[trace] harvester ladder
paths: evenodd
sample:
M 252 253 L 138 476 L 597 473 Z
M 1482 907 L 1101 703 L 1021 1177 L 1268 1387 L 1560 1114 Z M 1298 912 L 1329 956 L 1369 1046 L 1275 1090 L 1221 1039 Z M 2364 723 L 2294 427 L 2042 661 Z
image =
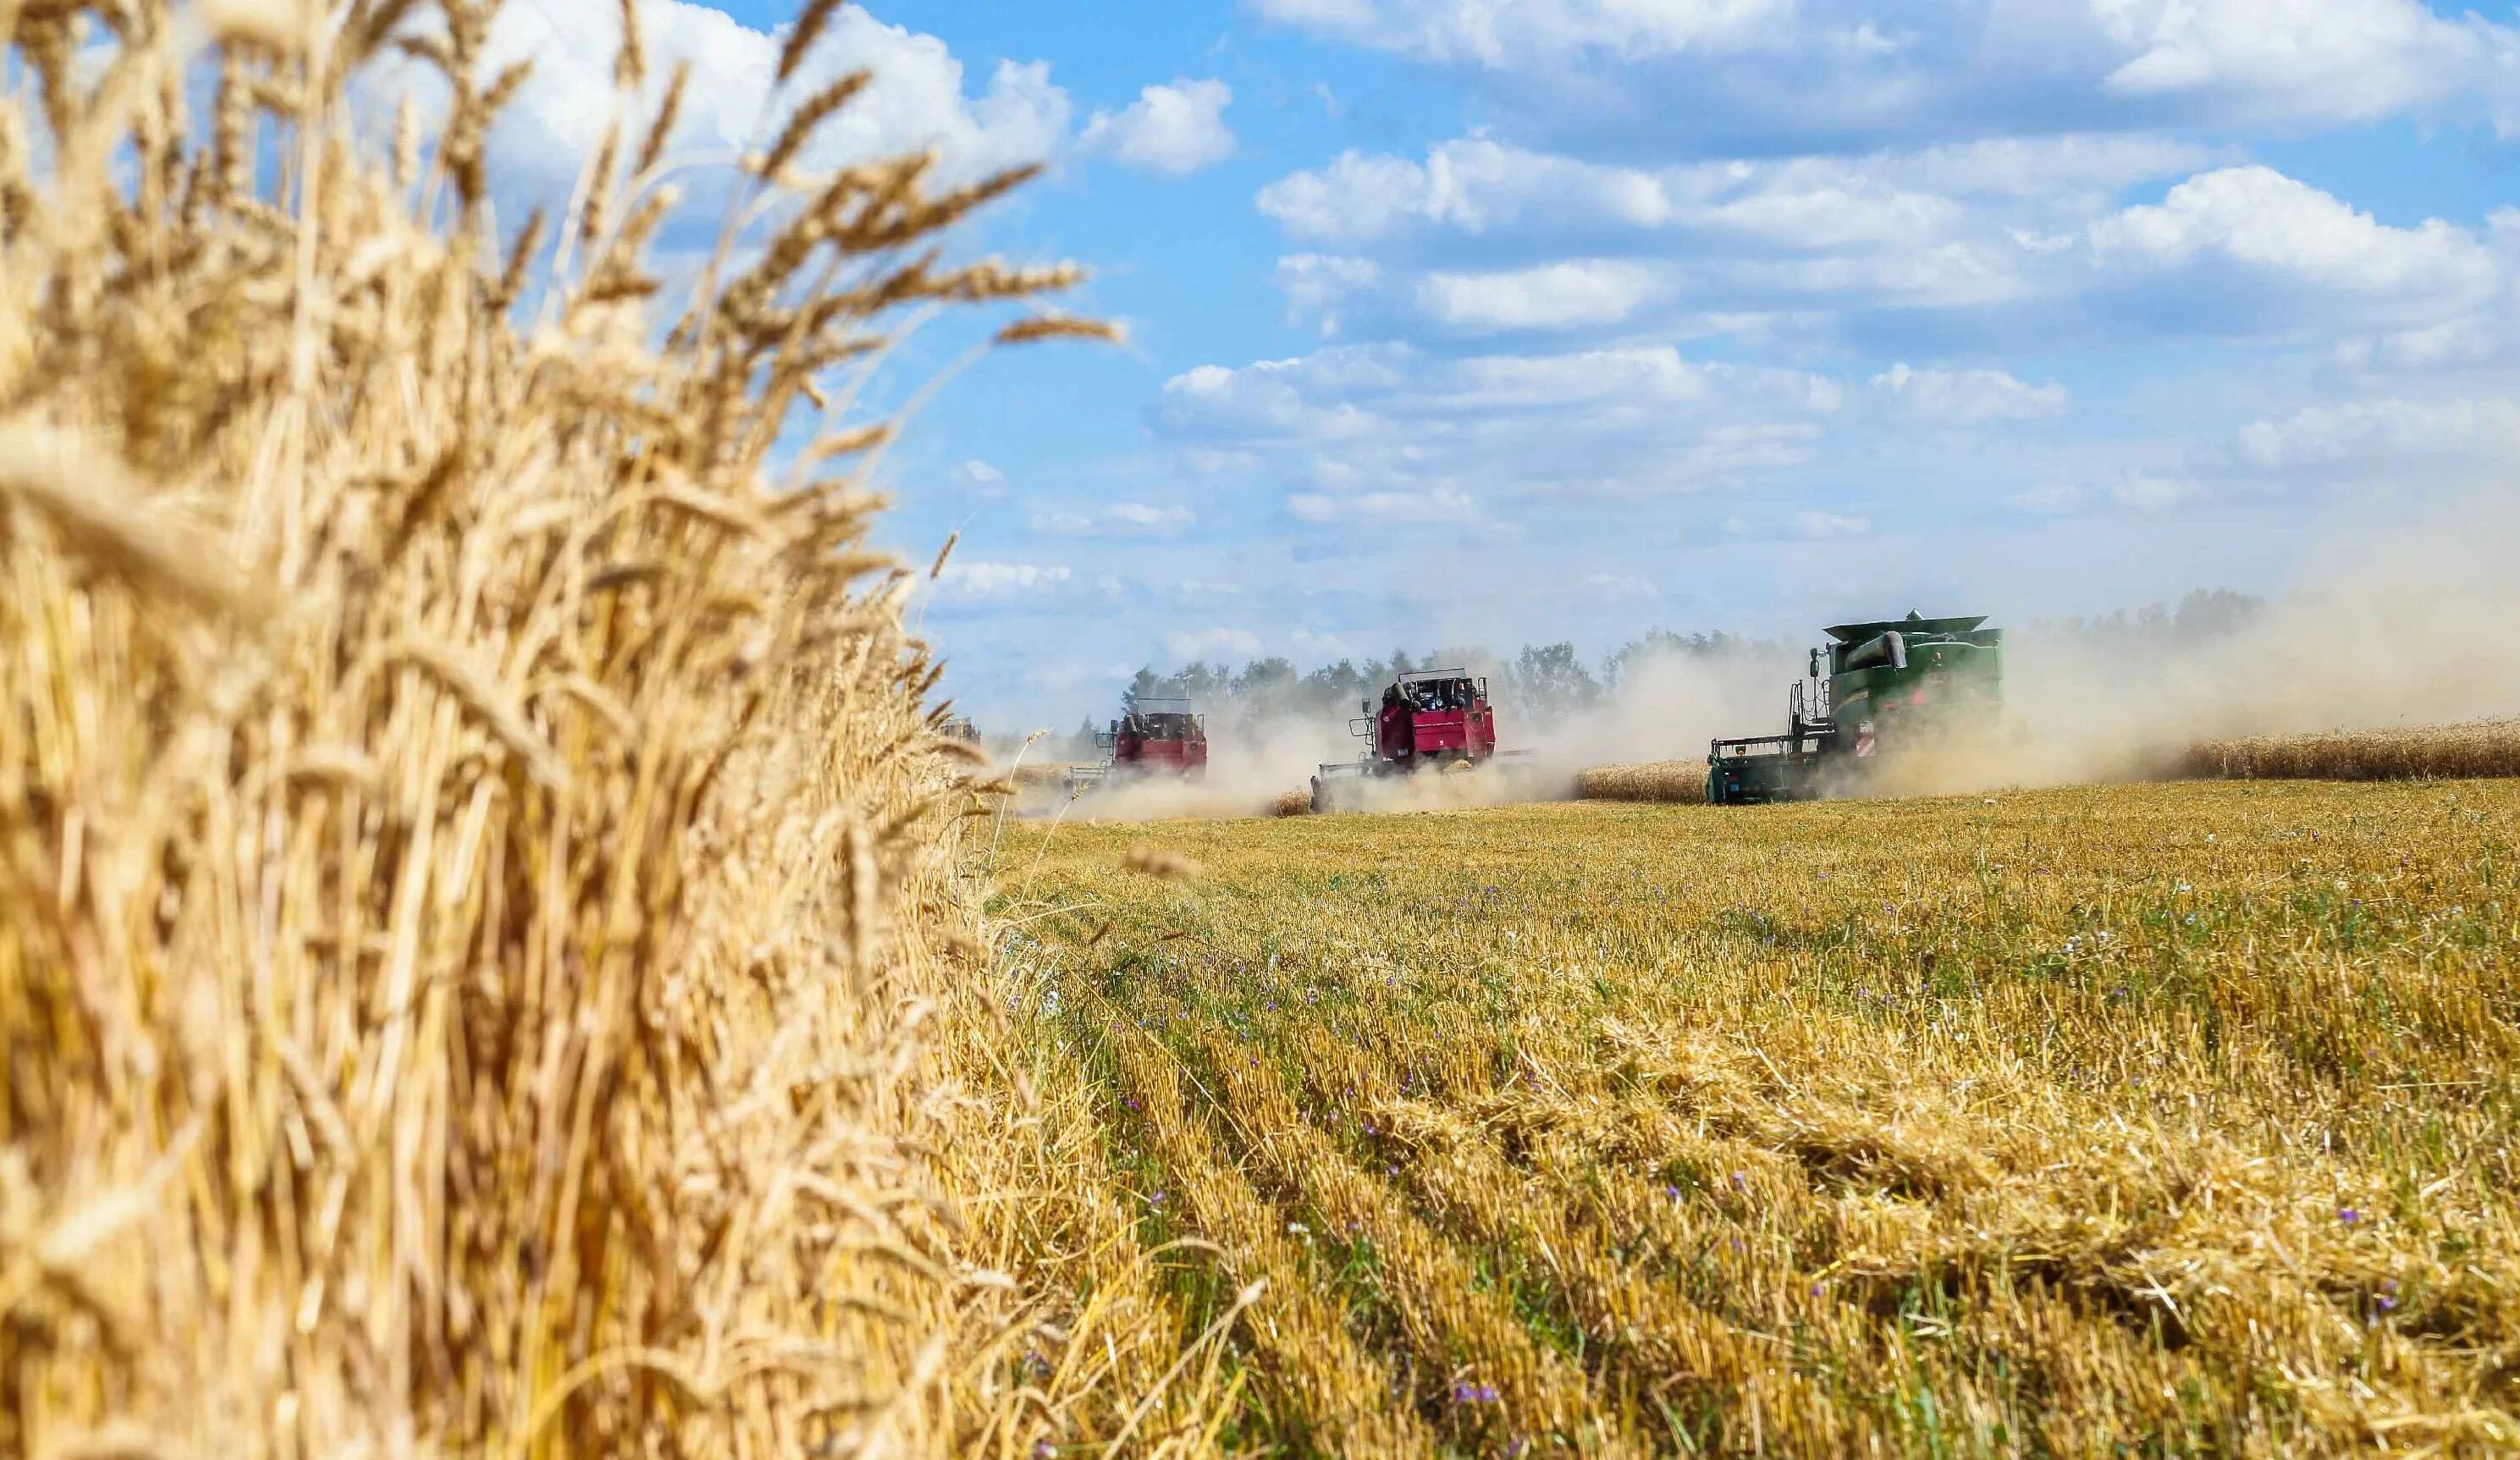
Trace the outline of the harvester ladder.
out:
M 1804 732 L 1824 734 L 1833 731 L 1829 682 L 1823 678 L 1795 681 L 1790 687 L 1789 708 L 1792 723 Z

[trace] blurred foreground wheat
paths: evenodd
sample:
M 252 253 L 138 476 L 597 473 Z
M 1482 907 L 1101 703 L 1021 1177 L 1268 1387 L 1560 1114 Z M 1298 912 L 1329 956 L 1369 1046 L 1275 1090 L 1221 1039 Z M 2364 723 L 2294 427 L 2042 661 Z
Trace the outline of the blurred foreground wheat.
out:
M 1024 1123 L 1019 1097 L 958 1098 L 954 1071 L 981 1058 L 986 1024 L 932 1016 L 977 929 L 949 866 L 956 819 L 976 804 L 964 746 L 933 734 L 935 667 L 900 622 L 910 577 L 869 548 L 865 460 L 886 429 L 832 420 L 815 376 L 878 354 L 902 310 L 1027 295 L 1069 283 L 1071 270 L 940 269 L 923 243 L 1028 174 L 943 187 L 923 155 L 801 178 L 791 159 L 851 90 L 791 101 L 738 200 L 749 218 L 684 305 L 666 309 L 642 255 L 672 204 L 659 180 L 675 97 L 608 132 L 562 216 L 494 235 L 484 139 L 522 72 L 476 75 L 493 6 L 359 0 L 344 10 L 233 3 L 182 17 L 158 0 L 0 0 L 0 1454 L 915 1453 L 1037 1443 L 1098 1384 L 1153 1386 L 1184 1336 L 1021 1325 L 1013 1281 L 973 1264 L 1031 1256 L 994 1199 L 1050 1141 L 1040 1121 L 982 1148 L 958 1122 Z M 394 49 L 444 74 L 448 113 L 427 138 L 407 111 L 389 164 L 352 146 L 352 77 Z M 830 428 L 774 483 L 772 442 L 816 412 Z M 783 82 L 836 7 L 815 4 L 788 36 Z M 1056 319 L 1008 325 L 1006 341 L 1100 332 Z M 645 66 L 627 8 L 623 111 Z M 948 1189 L 975 1194 L 958 1246 Z

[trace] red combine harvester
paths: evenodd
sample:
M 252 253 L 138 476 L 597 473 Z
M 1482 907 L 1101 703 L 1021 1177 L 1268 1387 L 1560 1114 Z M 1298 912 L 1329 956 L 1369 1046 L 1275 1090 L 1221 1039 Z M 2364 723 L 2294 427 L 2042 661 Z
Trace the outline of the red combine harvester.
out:
M 1459 668 L 1402 673 L 1383 692 L 1380 702 L 1364 701 L 1364 716 L 1350 722 L 1351 733 L 1368 740 L 1371 748 L 1351 762 L 1323 764 L 1311 783 L 1311 805 L 1317 813 L 1358 804 L 1364 785 L 1371 779 L 1413 774 L 1422 770 L 1450 771 L 1482 768 L 1501 755 L 1528 754 L 1497 751 L 1494 714 L 1485 679 Z
M 1209 745 L 1203 716 L 1193 712 L 1190 701 L 1185 697 L 1124 696 L 1124 715 L 1096 736 L 1098 746 L 1109 754 L 1101 766 L 1071 768 L 1068 774 L 1070 792 L 1080 792 L 1113 776 L 1167 775 L 1188 779 L 1203 778 L 1207 766 Z

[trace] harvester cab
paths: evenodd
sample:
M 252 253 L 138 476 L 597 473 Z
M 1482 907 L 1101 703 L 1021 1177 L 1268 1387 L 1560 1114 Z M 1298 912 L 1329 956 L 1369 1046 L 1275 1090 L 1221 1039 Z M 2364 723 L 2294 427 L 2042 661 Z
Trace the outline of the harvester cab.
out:
M 1321 765 L 1312 782 L 1312 806 L 1319 813 L 1355 800 L 1352 793 L 1370 778 L 1407 774 L 1423 770 L 1466 770 L 1482 767 L 1498 757 L 1494 711 L 1485 678 L 1457 668 L 1403 672 L 1375 698 L 1361 701 L 1361 715 L 1348 723 L 1352 734 L 1368 743 L 1355 760 Z
M 1815 798 L 1857 787 L 1878 761 L 1990 730 L 2001 712 L 2001 630 L 1984 629 L 1985 615 L 1926 619 L 1912 611 L 1906 618 L 1831 626 L 1829 643 L 1811 649 L 1806 678 L 1791 685 L 1785 734 L 1720 738 L 1710 745 L 1707 800 L 1714 804 L 1743 804 Z
M 1070 767 L 1065 779 L 1070 795 L 1081 794 L 1119 776 L 1169 775 L 1192 779 L 1203 778 L 1208 763 L 1208 738 L 1203 715 L 1195 712 L 1189 698 L 1176 696 L 1123 695 L 1123 713 L 1095 733 L 1095 745 L 1103 755 L 1100 764 Z
M 1126 700 L 1124 716 L 1111 722 L 1108 733 L 1111 763 L 1115 771 L 1173 774 L 1195 778 L 1204 774 L 1208 762 L 1208 739 L 1203 715 L 1194 712 L 1187 697 L 1131 696 Z

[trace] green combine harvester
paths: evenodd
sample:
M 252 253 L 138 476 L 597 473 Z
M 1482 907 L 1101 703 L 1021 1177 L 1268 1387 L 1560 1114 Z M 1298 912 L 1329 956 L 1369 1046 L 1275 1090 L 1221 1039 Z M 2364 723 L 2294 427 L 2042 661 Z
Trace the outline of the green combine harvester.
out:
M 1710 804 L 1734 805 L 1813 799 L 1858 791 L 1885 766 L 1925 748 L 1950 748 L 1993 732 L 2001 711 L 2001 630 L 1981 628 L 1986 615 L 1926 619 L 1912 611 L 1905 619 L 1831 626 L 1831 643 L 1811 650 L 1808 677 L 1791 685 L 1787 732 L 1780 735 L 1719 738 L 1711 743 L 1706 798 Z

